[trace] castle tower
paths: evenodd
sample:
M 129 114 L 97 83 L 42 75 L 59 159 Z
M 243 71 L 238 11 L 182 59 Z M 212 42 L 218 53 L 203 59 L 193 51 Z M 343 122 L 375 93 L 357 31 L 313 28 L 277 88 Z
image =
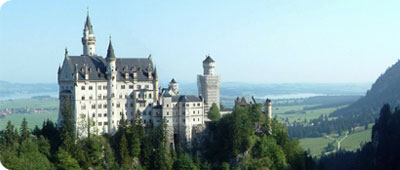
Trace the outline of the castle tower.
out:
M 264 110 L 265 116 L 269 118 L 269 120 L 272 120 L 272 102 L 271 100 L 267 98 L 265 102 L 264 103 Z
M 107 66 L 107 72 L 106 70 L 107 78 L 107 108 L 108 128 L 108 133 L 113 134 L 117 128 L 116 123 L 116 119 L 114 118 L 114 114 L 116 105 L 115 101 L 116 91 L 116 78 L 117 74 L 116 67 L 116 58 L 114 52 L 114 50 L 112 45 L 111 38 L 110 40 L 106 58 Z
M 198 75 L 198 77 L 197 81 L 198 85 L 199 95 L 203 97 L 204 99 L 205 114 L 208 114 L 208 111 L 210 107 L 211 107 L 213 103 L 217 104 L 218 108 L 220 105 L 220 76 L 216 75 L 215 74 L 215 62 L 208 54 L 203 62 L 203 75 Z
M 155 66 L 154 72 L 153 87 L 154 89 L 153 93 L 154 99 L 154 103 L 157 103 L 159 99 L 158 96 L 159 98 L 159 90 L 158 85 L 159 87 L 159 82 L 158 82 L 159 80 L 157 70 L 157 69 Z
M 82 40 L 83 48 L 83 55 L 90 56 L 94 56 L 95 54 L 95 45 L 96 39 L 94 35 L 93 28 L 93 27 L 90 21 L 89 12 L 88 12 L 86 20 L 84 27 Z
M 174 77 L 170 82 L 168 86 L 168 87 L 174 94 L 175 95 L 179 95 L 179 84 L 175 81 Z

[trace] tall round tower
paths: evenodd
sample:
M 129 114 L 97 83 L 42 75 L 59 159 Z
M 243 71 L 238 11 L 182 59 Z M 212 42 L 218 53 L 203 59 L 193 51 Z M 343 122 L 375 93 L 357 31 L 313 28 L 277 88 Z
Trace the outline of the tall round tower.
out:
M 269 118 L 271 121 L 272 117 L 272 102 L 271 100 L 267 98 L 264 104 L 264 110 L 265 116 Z
M 208 55 L 204 61 L 203 60 L 203 65 L 204 75 L 214 75 L 215 65 L 215 61 Z
M 83 55 L 90 56 L 94 56 L 95 54 L 95 45 L 96 39 L 94 35 L 93 28 L 93 27 L 90 21 L 89 12 L 87 15 L 86 21 L 84 27 L 82 40 L 83 48 Z
M 111 38 L 110 40 L 106 58 L 107 66 L 107 103 L 108 129 L 108 133 L 113 134 L 117 128 L 116 123 L 116 119 L 114 118 L 114 114 L 116 105 L 115 101 L 116 91 L 116 81 L 117 77 L 116 64 L 116 58 L 114 52 L 114 50 L 112 45 Z
M 179 95 L 179 84 L 176 82 L 174 78 L 170 81 L 170 82 L 168 86 L 171 91 L 176 95 Z

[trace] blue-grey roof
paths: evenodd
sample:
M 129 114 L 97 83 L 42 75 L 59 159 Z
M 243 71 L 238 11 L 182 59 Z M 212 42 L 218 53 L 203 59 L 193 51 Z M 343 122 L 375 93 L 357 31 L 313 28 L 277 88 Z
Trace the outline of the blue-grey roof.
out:
M 75 65 L 77 66 L 77 70 L 79 74 L 78 80 L 84 80 L 85 69 L 84 66 L 85 66 L 89 73 L 89 80 L 106 80 L 106 70 L 107 62 L 103 57 L 99 56 L 69 56 L 67 59 L 71 70 L 75 70 Z M 117 81 L 125 81 L 125 73 L 128 72 L 129 76 L 129 80 L 133 80 L 133 71 L 136 70 L 137 74 L 137 80 L 141 81 L 144 80 L 149 80 L 148 73 L 145 68 L 150 65 L 152 68 L 153 64 L 152 61 L 147 58 L 117 58 L 116 61 Z M 152 77 L 156 77 L 154 71 Z
M 115 60 L 116 58 L 114 52 L 114 51 L 111 40 L 110 39 L 108 48 L 107 53 L 106 60 Z
M 208 55 L 204 61 L 203 62 L 203 63 L 207 63 L 216 62 Z
M 172 96 L 172 102 L 201 102 L 202 100 L 199 96 L 189 95 L 180 95 L 178 96 Z
M 88 14 L 86 19 L 85 26 L 85 30 L 88 29 L 89 30 L 89 34 L 93 34 L 94 32 L 93 31 L 93 27 L 90 20 L 89 14 Z

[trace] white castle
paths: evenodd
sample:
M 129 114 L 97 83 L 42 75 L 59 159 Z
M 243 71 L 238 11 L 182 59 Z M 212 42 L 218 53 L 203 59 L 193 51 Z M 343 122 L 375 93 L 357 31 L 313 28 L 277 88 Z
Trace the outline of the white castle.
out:
M 199 96 L 187 95 L 179 95 L 179 84 L 173 79 L 170 81 L 168 88 L 160 88 L 157 70 L 153 63 L 151 55 L 146 58 L 116 58 L 113 47 L 110 39 L 106 57 L 98 56 L 95 51 L 95 47 L 96 39 L 94 35 L 93 28 L 88 14 L 84 27 L 82 40 L 83 48 L 83 54 L 79 56 L 69 56 L 68 51 L 65 49 L 65 57 L 62 65 L 58 71 L 59 97 L 60 102 L 59 125 L 63 118 L 61 112 L 65 107 L 70 107 L 73 116 L 77 136 L 82 137 L 88 136 L 88 132 L 95 134 L 115 133 L 122 117 L 126 119 L 128 125 L 132 124 L 136 117 L 140 117 L 144 126 L 151 124 L 158 127 L 163 119 L 165 119 L 168 127 L 168 134 L 170 141 L 174 141 L 178 140 L 188 144 L 192 141 L 193 133 L 204 128 L 205 121 L 208 121 L 207 113 L 213 102 L 219 106 L 219 97 L 220 77 L 214 74 L 215 62 L 209 55 L 203 62 L 204 75 L 198 75 L 198 80 Z M 70 105 L 65 105 L 68 99 Z

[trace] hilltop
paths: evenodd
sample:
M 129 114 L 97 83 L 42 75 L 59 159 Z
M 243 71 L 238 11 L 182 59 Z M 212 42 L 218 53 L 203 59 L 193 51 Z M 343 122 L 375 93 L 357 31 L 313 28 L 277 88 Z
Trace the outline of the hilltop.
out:
M 380 109 L 386 103 L 391 105 L 395 107 L 399 106 L 400 102 L 400 61 L 399 61 L 393 65 L 386 70 L 385 73 L 380 76 L 373 84 L 370 90 L 367 91 L 366 95 L 347 107 L 338 110 L 331 114 L 330 116 L 336 117 L 341 116 L 348 117 L 346 116 L 363 115 L 373 115 L 373 117 L 377 117 Z

